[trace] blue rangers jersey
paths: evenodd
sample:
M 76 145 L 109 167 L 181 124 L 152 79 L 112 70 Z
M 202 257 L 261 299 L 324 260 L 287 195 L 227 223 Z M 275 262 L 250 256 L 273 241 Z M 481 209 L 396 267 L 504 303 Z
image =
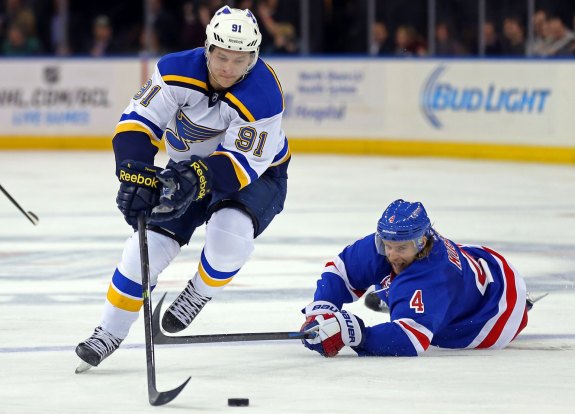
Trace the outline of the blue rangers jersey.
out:
M 328 302 L 341 310 L 343 304 L 355 301 L 371 286 L 375 285 L 379 295 L 390 308 L 390 321 L 365 328 L 363 344 L 353 349 L 361 356 L 387 355 L 402 356 L 415 356 L 424 352 L 431 345 L 446 348 L 502 348 L 508 345 L 527 323 L 526 302 L 526 288 L 523 279 L 505 258 L 498 253 L 486 247 L 457 244 L 435 233 L 433 246 L 429 256 L 415 261 L 399 274 L 395 275 L 385 257 L 377 252 L 374 233 L 345 248 L 333 261 L 326 264 L 325 270 L 317 284 L 314 300 Z
M 208 73 L 204 47 L 166 55 L 157 63 L 153 76 L 135 95 L 123 114 L 116 128 L 113 142 L 117 165 L 128 158 L 152 164 L 157 150 L 154 144 L 163 139 L 169 156 L 176 161 L 188 159 L 193 154 L 204 158 L 214 173 L 212 187 L 216 191 L 227 193 L 234 192 L 250 184 L 265 172 L 285 177 L 290 155 L 288 143 L 281 126 L 284 103 L 281 86 L 272 68 L 260 59 L 245 78 L 225 91 L 219 92 L 212 89 L 208 81 Z

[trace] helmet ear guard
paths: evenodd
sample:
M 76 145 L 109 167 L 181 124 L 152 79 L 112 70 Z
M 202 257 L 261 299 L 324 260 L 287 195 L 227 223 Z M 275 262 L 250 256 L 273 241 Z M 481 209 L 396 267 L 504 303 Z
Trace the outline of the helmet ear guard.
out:
M 431 223 L 423 206 L 420 202 L 409 202 L 399 199 L 393 202 L 388 206 L 379 220 L 377 225 L 376 238 L 376 248 L 380 254 L 385 254 L 384 241 L 413 241 L 419 253 L 425 245 L 424 237 L 429 238 L 432 232 Z
M 251 52 L 253 60 L 248 67 L 248 71 L 254 67 L 257 61 L 259 54 L 259 49 L 262 38 L 256 19 L 250 10 L 247 9 L 243 10 L 231 8 L 228 6 L 224 6 L 217 11 L 206 28 L 206 58 L 215 46 L 223 49 L 244 52 Z

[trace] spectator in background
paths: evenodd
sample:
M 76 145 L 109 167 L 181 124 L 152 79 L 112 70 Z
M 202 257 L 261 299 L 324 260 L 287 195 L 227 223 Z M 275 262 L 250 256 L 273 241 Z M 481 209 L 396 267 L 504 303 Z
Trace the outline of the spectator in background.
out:
M 456 56 L 465 54 L 464 48 L 458 41 L 454 39 L 452 31 L 449 26 L 446 22 L 440 22 L 436 25 L 435 34 L 436 39 L 435 52 L 435 56 Z
M 518 17 L 512 16 L 504 19 L 503 26 L 503 32 L 502 49 L 503 55 L 510 56 L 524 56 L 526 49 L 525 34 L 523 26 L 522 26 Z
M 275 18 L 275 14 L 277 10 L 278 0 L 261 0 L 257 6 L 256 16 L 259 22 L 261 22 L 260 29 L 262 36 L 261 50 L 262 54 L 272 53 L 274 48 L 274 36 L 276 32 L 278 23 Z
M 231 0 L 207 0 L 208 2 L 208 6 L 212 15 L 216 13 L 216 12 L 227 3 Z
M 235 7 L 241 9 L 246 9 L 253 10 L 255 9 L 253 0 L 237 0 L 236 3 Z
M 86 50 L 89 55 L 93 57 L 99 57 L 115 55 L 121 52 L 120 51 L 113 38 L 113 29 L 109 18 L 104 15 L 99 15 L 94 19 L 92 29 L 92 39 L 90 40 Z
M 484 22 L 483 30 L 485 43 L 485 56 L 498 56 L 502 54 L 502 47 L 501 42 L 495 28 L 494 22 L 489 21 Z
M 255 13 L 256 17 L 261 24 L 260 29 L 262 35 L 261 54 L 273 54 L 296 53 L 298 50 L 298 43 L 295 26 L 288 21 L 284 21 L 278 12 L 279 0 L 260 0 L 257 4 L 257 10 Z M 249 8 L 253 1 L 244 0 L 239 2 L 237 7 Z
M 196 9 L 193 1 L 187 1 L 182 5 L 183 19 L 183 24 L 180 39 L 182 49 L 193 49 L 199 47 L 203 47 L 206 39 L 205 30 L 210 20 L 211 16 L 209 8 L 204 4 L 199 5 L 196 11 Z
M 6 28 L 17 26 L 19 31 L 28 39 L 33 39 L 36 34 L 36 17 L 32 9 L 26 6 L 22 0 L 6 0 L 6 5 L 5 20 L 4 24 Z
M 26 56 L 37 55 L 42 51 L 38 39 L 34 36 L 28 36 L 25 29 L 18 24 L 12 24 L 7 31 L 6 37 L 2 45 L 2 54 L 6 56 Z
M 177 49 L 178 37 L 177 26 L 175 18 L 168 12 L 164 10 L 163 4 L 163 0 L 150 0 L 150 15 L 152 26 L 156 36 L 159 50 L 174 51 Z
M 389 55 L 393 54 L 394 50 L 392 42 L 389 36 L 387 27 L 384 22 L 378 21 L 374 23 L 372 31 L 372 36 L 370 46 L 370 55 Z
M 534 13 L 533 17 L 534 37 L 533 44 L 531 47 L 531 54 L 535 56 L 545 56 L 546 50 L 550 43 L 548 18 L 547 13 L 543 10 L 538 10 Z
M 298 48 L 295 29 L 293 25 L 289 23 L 283 23 L 281 22 L 276 24 L 273 37 L 273 48 L 270 49 L 270 53 L 275 54 L 293 54 L 298 52 Z
M 407 57 L 410 56 L 423 56 L 427 54 L 425 43 L 414 27 L 403 25 L 398 27 L 395 33 L 395 48 L 394 55 L 399 56 Z
M 140 44 L 141 48 L 138 54 L 141 56 L 161 56 L 166 54 L 170 52 L 165 48 L 162 45 L 155 30 L 150 30 L 150 37 L 148 42 L 146 29 L 140 32 Z
M 63 24 L 61 12 L 61 2 L 58 0 L 52 0 L 52 10 L 50 18 L 49 39 L 49 47 L 54 54 L 58 56 L 65 56 L 70 55 L 71 51 L 65 40 L 68 28 Z
M 548 21 L 549 27 L 549 42 L 544 51 L 544 56 L 565 56 L 573 54 L 573 48 L 575 44 L 575 34 L 567 28 L 560 16 L 551 16 Z

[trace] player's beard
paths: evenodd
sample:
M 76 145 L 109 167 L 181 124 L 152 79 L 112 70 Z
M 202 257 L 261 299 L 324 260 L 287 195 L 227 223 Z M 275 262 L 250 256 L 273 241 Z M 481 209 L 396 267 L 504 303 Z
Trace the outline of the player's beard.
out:
M 396 275 L 402 272 L 408 265 L 403 261 L 396 261 L 392 263 L 391 264 L 391 265 Z
M 387 259 L 388 261 L 392 267 L 396 275 L 397 275 L 406 269 L 415 259 L 415 257 L 413 260 L 409 261 L 402 258 L 398 258 L 393 261 L 390 261 L 388 257 Z

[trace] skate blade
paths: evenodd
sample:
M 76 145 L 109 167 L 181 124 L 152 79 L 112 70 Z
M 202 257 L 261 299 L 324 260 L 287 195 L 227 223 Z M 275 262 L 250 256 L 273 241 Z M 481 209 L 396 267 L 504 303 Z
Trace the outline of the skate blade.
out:
M 528 294 L 529 300 L 533 303 L 535 303 L 547 296 L 549 295 L 549 292 L 547 292 L 538 296 L 531 297 L 530 298 Z
M 78 374 L 85 372 L 92 368 L 93 366 L 89 364 L 82 360 L 80 360 L 75 370 L 75 373 Z

